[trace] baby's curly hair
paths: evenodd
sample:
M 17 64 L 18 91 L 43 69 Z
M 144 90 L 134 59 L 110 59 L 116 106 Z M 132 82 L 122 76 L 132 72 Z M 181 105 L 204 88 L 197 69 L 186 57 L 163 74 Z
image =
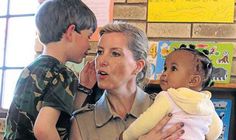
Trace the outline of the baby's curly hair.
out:
M 181 43 L 180 47 L 174 50 L 175 51 L 183 50 L 188 51 L 192 53 L 196 59 L 196 71 L 200 73 L 203 78 L 202 85 L 202 89 L 213 86 L 212 77 L 213 65 L 211 61 L 207 55 L 209 55 L 209 51 L 205 49 L 206 50 L 202 50 L 202 52 L 196 49 L 196 46 L 191 44 L 187 46 L 188 45 L 182 44 Z

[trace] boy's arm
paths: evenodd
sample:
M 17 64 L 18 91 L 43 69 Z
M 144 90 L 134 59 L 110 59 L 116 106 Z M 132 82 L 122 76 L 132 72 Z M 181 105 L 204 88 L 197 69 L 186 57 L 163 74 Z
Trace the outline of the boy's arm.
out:
M 158 122 L 171 111 L 171 106 L 168 97 L 167 97 L 163 95 L 167 93 L 162 92 L 164 93 L 160 92 L 155 99 L 154 103 L 142 114 L 124 131 L 123 136 L 123 140 L 135 140 L 139 138 L 141 136 L 151 131 L 151 129 L 155 127 Z
M 58 133 L 56 128 L 56 124 L 60 115 L 60 111 L 55 109 L 51 107 L 42 107 L 39 112 L 39 113 L 37 117 L 33 128 L 34 134 L 37 140 L 60 140 L 60 137 Z
M 206 139 L 209 140 L 213 140 L 217 139 L 220 135 L 222 131 L 223 127 L 223 125 L 222 121 L 219 117 L 215 111 L 212 116 L 212 122 L 210 126 L 209 127 L 209 131 L 207 135 L 206 134 Z

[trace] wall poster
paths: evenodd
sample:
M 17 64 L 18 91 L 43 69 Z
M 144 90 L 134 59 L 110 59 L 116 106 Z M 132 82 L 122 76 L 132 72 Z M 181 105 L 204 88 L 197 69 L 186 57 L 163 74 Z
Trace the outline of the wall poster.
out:
M 148 21 L 151 22 L 216 22 L 233 23 L 234 17 L 234 0 L 148 0 Z
M 176 48 L 178 48 L 181 44 L 185 44 L 187 45 L 191 44 L 195 45 L 197 50 L 201 52 L 201 51 L 205 49 L 209 50 L 209 54 L 208 56 L 211 60 L 213 65 L 212 80 L 216 83 L 228 83 L 230 82 L 231 74 L 231 70 L 233 58 L 233 54 L 234 46 L 232 43 L 228 43 L 202 42 L 197 42 L 167 41 L 161 41 L 157 42 L 152 42 L 149 50 L 149 54 L 148 59 L 152 66 L 152 75 L 151 80 L 159 80 L 161 73 L 163 72 L 165 59 L 167 55 L 171 52 Z

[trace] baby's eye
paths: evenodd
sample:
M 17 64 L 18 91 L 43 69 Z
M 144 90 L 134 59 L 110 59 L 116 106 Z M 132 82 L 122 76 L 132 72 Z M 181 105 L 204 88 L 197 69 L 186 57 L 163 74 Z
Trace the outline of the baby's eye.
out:
M 120 53 L 116 51 L 112 51 L 112 56 L 116 57 L 120 56 Z
M 165 65 L 163 71 L 165 72 L 167 69 L 167 67 Z
M 97 50 L 96 55 L 99 56 L 97 55 L 102 55 L 103 53 L 103 51 L 101 50 Z
M 176 71 L 177 70 L 176 66 L 172 66 L 171 69 L 171 71 Z

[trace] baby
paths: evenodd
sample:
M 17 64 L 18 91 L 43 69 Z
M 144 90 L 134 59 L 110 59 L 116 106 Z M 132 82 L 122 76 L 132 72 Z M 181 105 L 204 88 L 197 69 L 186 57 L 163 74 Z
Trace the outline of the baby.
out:
M 160 86 L 163 91 L 158 94 L 155 99 L 154 103 L 135 121 L 123 132 L 123 140 L 136 140 L 140 136 L 145 134 L 151 130 L 161 119 L 169 113 L 173 113 L 173 117 L 165 127 L 164 130 L 168 129 L 174 124 L 178 122 L 184 122 L 184 128 L 185 134 L 179 139 L 192 140 L 214 140 L 218 138 L 221 133 L 223 125 L 214 108 L 213 104 L 210 99 L 212 94 L 208 91 L 203 91 L 204 88 L 209 86 L 211 82 L 211 75 L 213 66 L 209 58 L 207 57 L 208 51 L 204 50 L 204 53 L 200 52 L 196 50 L 194 45 L 190 45 L 190 48 L 187 48 L 186 45 L 181 45 L 180 48 L 176 49 L 167 56 L 165 62 L 164 71 L 160 78 Z

